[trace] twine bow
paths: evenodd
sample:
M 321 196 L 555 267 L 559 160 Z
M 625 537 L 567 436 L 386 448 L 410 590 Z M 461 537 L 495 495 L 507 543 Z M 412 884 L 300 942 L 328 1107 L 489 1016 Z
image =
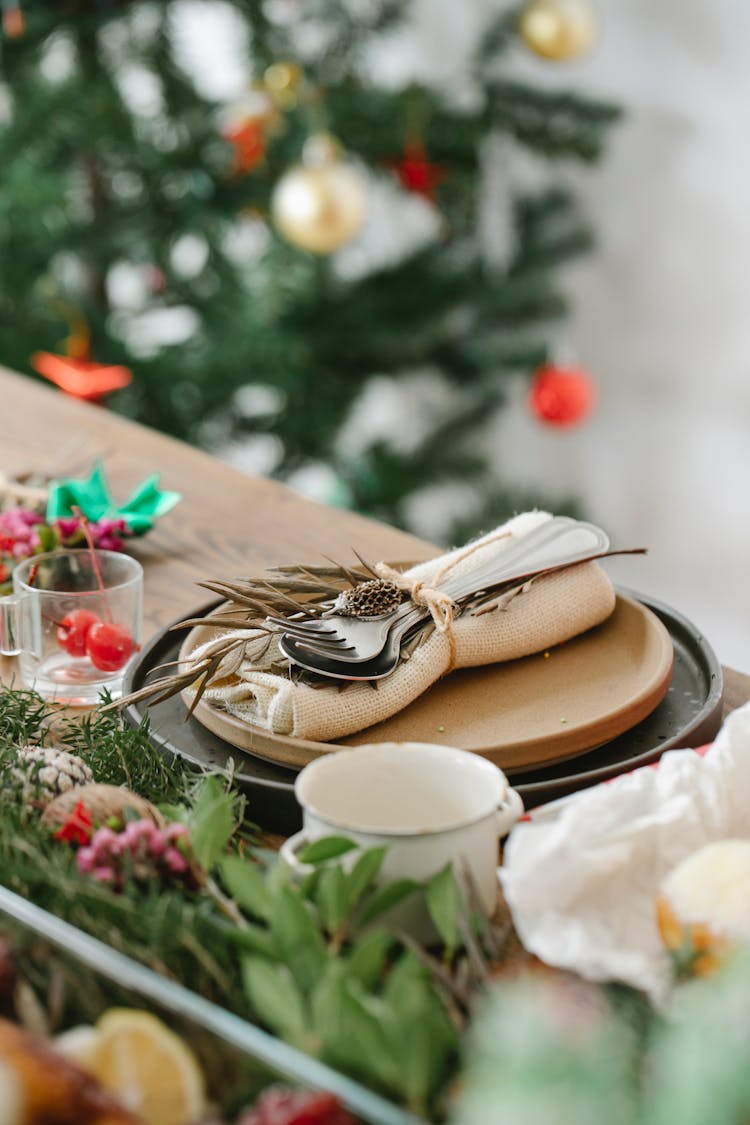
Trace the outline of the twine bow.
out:
M 376 564 L 375 569 L 379 577 L 396 585 L 398 589 L 406 592 L 414 603 L 428 609 L 437 630 L 442 633 L 448 633 L 453 623 L 456 606 L 450 596 L 440 589 L 430 585 L 424 580 L 411 578 L 384 563 L 380 562 Z
M 458 606 L 446 592 L 440 589 L 439 585 L 455 566 L 467 559 L 477 551 L 501 539 L 511 537 L 511 533 L 507 531 L 500 531 L 495 534 L 479 540 L 459 552 L 439 569 L 429 580 L 415 578 L 396 570 L 384 562 L 378 562 L 374 568 L 380 578 L 393 583 L 401 590 L 407 593 L 411 600 L 416 604 L 427 608 L 438 632 L 447 636 L 450 645 L 449 672 L 456 666 L 456 642 L 453 626 Z

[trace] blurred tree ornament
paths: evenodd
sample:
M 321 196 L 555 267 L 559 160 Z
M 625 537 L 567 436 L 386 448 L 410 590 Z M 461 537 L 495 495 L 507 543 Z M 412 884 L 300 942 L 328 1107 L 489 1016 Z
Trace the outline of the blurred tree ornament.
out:
M 562 427 L 576 425 L 585 419 L 593 410 L 596 400 L 596 386 L 590 374 L 580 367 L 564 367 L 553 364 L 548 364 L 539 368 L 534 374 L 528 396 L 528 404 L 533 415 L 545 424 Z
M 267 130 L 277 116 L 277 110 L 268 94 L 264 91 L 252 88 L 245 96 L 228 106 L 222 114 L 221 135 L 232 147 L 234 155 L 231 171 L 236 176 L 246 175 L 254 170 L 264 159 L 267 145 Z
M 100 404 L 105 396 L 130 384 L 133 378 L 131 370 L 123 365 L 101 364 L 91 359 L 91 339 L 89 325 L 84 315 L 78 308 L 59 296 L 53 295 L 49 303 L 68 321 L 69 332 L 62 343 L 65 354 L 61 355 L 44 351 L 35 352 L 30 359 L 31 366 L 40 374 L 58 386 L 64 393 L 84 401 Z
M 597 26 L 593 8 L 588 0 L 531 0 L 522 8 L 519 18 L 519 33 L 527 47 L 534 53 L 543 58 L 556 61 L 567 61 L 578 57 L 590 49 L 595 39 Z
M 295 165 L 281 177 L 274 190 L 271 202 L 272 218 L 279 232 L 292 244 L 317 254 L 328 254 L 340 248 L 358 233 L 367 215 L 367 192 L 362 176 L 343 156 L 338 142 L 328 134 L 313 134 L 304 145 L 301 164 Z
M 25 31 L 25 18 L 19 0 L 3 0 L 2 5 L 2 30 L 6 37 L 10 39 L 14 39 L 22 37 Z
M 132 371 L 123 365 L 102 364 L 91 360 L 46 352 L 35 352 L 31 358 L 31 365 L 40 374 L 55 384 L 65 393 L 78 399 L 99 404 L 105 396 L 132 383 Z
M 446 174 L 444 168 L 429 161 L 424 143 L 420 138 L 406 143 L 404 147 L 404 153 L 400 160 L 394 162 L 392 166 L 402 186 L 408 191 L 414 194 L 420 195 L 432 202 L 435 202 L 435 190 L 439 183 L 443 181 Z
M 268 66 L 264 73 L 264 83 L 266 89 L 275 103 L 282 108 L 289 108 L 297 103 L 299 89 L 304 77 L 301 67 L 291 61 L 279 61 Z

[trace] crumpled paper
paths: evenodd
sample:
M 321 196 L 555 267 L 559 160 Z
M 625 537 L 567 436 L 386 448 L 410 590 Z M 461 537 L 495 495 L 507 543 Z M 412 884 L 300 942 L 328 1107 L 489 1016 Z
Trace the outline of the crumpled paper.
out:
M 526 948 L 548 964 L 573 971 L 592 981 L 621 981 L 644 991 L 658 1007 L 668 999 L 671 983 L 670 965 L 657 929 L 655 903 L 661 881 L 684 857 L 710 842 L 726 838 L 750 838 L 750 707 L 749 703 L 728 716 L 712 747 L 702 756 L 691 750 L 668 751 L 656 767 L 646 767 L 566 798 L 531 814 L 531 819 L 516 826 L 507 842 L 499 877 L 520 938 Z

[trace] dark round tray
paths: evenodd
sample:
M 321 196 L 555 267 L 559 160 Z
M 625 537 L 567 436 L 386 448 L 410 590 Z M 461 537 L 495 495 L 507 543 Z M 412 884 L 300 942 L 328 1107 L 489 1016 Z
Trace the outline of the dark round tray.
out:
M 722 711 L 722 672 L 717 657 L 706 640 L 691 622 L 671 608 L 651 598 L 619 587 L 621 594 L 637 599 L 660 618 L 672 637 L 675 658 L 671 682 L 666 697 L 647 718 L 617 738 L 576 758 L 537 770 L 508 773 L 528 809 L 656 760 L 667 749 L 696 746 L 711 740 L 720 728 Z M 180 695 L 158 704 L 134 703 L 123 709 L 126 720 L 138 726 L 147 712 L 150 718 L 150 736 L 154 745 L 197 766 L 225 770 L 232 766 L 235 780 L 248 796 L 248 817 L 266 830 L 287 835 L 301 828 L 301 811 L 292 792 L 297 771 L 268 762 L 234 747 L 188 716 Z M 185 633 L 162 629 L 141 652 L 124 685 L 126 694 L 143 687 L 155 666 L 176 660 Z M 204 616 L 221 604 L 217 599 L 199 608 L 190 618 Z

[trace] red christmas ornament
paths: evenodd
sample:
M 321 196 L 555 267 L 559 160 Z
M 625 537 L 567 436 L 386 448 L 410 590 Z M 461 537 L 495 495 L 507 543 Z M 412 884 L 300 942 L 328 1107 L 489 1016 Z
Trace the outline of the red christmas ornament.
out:
M 47 352 L 36 352 L 31 358 L 31 365 L 37 372 L 57 385 L 61 390 L 75 398 L 96 403 L 101 401 L 105 396 L 132 383 L 132 373 L 126 366 L 102 364 L 83 358 L 59 355 Z
M 590 414 L 596 402 L 596 388 L 592 377 L 582 368 L 564 367 L 548 364 L 538 369 L 532 379 L 528 400 L 530 411 L 544 424 L 563 427 L 576 425 Z
M 403 187 L 409 192 L 420 195 L 434 202 L 435 198 L 435 189 L 445 178 L 445 170 L 441 167 L 431 163 L 427 157 L 425 146 L 421 140 L 409 141 L 405 146 L 403 158 L 391 164 Z
M 224 129 L 222 134 L 224 138 L 234 149 L 234 162 L 232 170 L 235 175 L 245 175 L 255 169 L 261 162 L 266 152 L 266 140 L 264 130 L 264 120 L 260 118 L 249 118 Z

